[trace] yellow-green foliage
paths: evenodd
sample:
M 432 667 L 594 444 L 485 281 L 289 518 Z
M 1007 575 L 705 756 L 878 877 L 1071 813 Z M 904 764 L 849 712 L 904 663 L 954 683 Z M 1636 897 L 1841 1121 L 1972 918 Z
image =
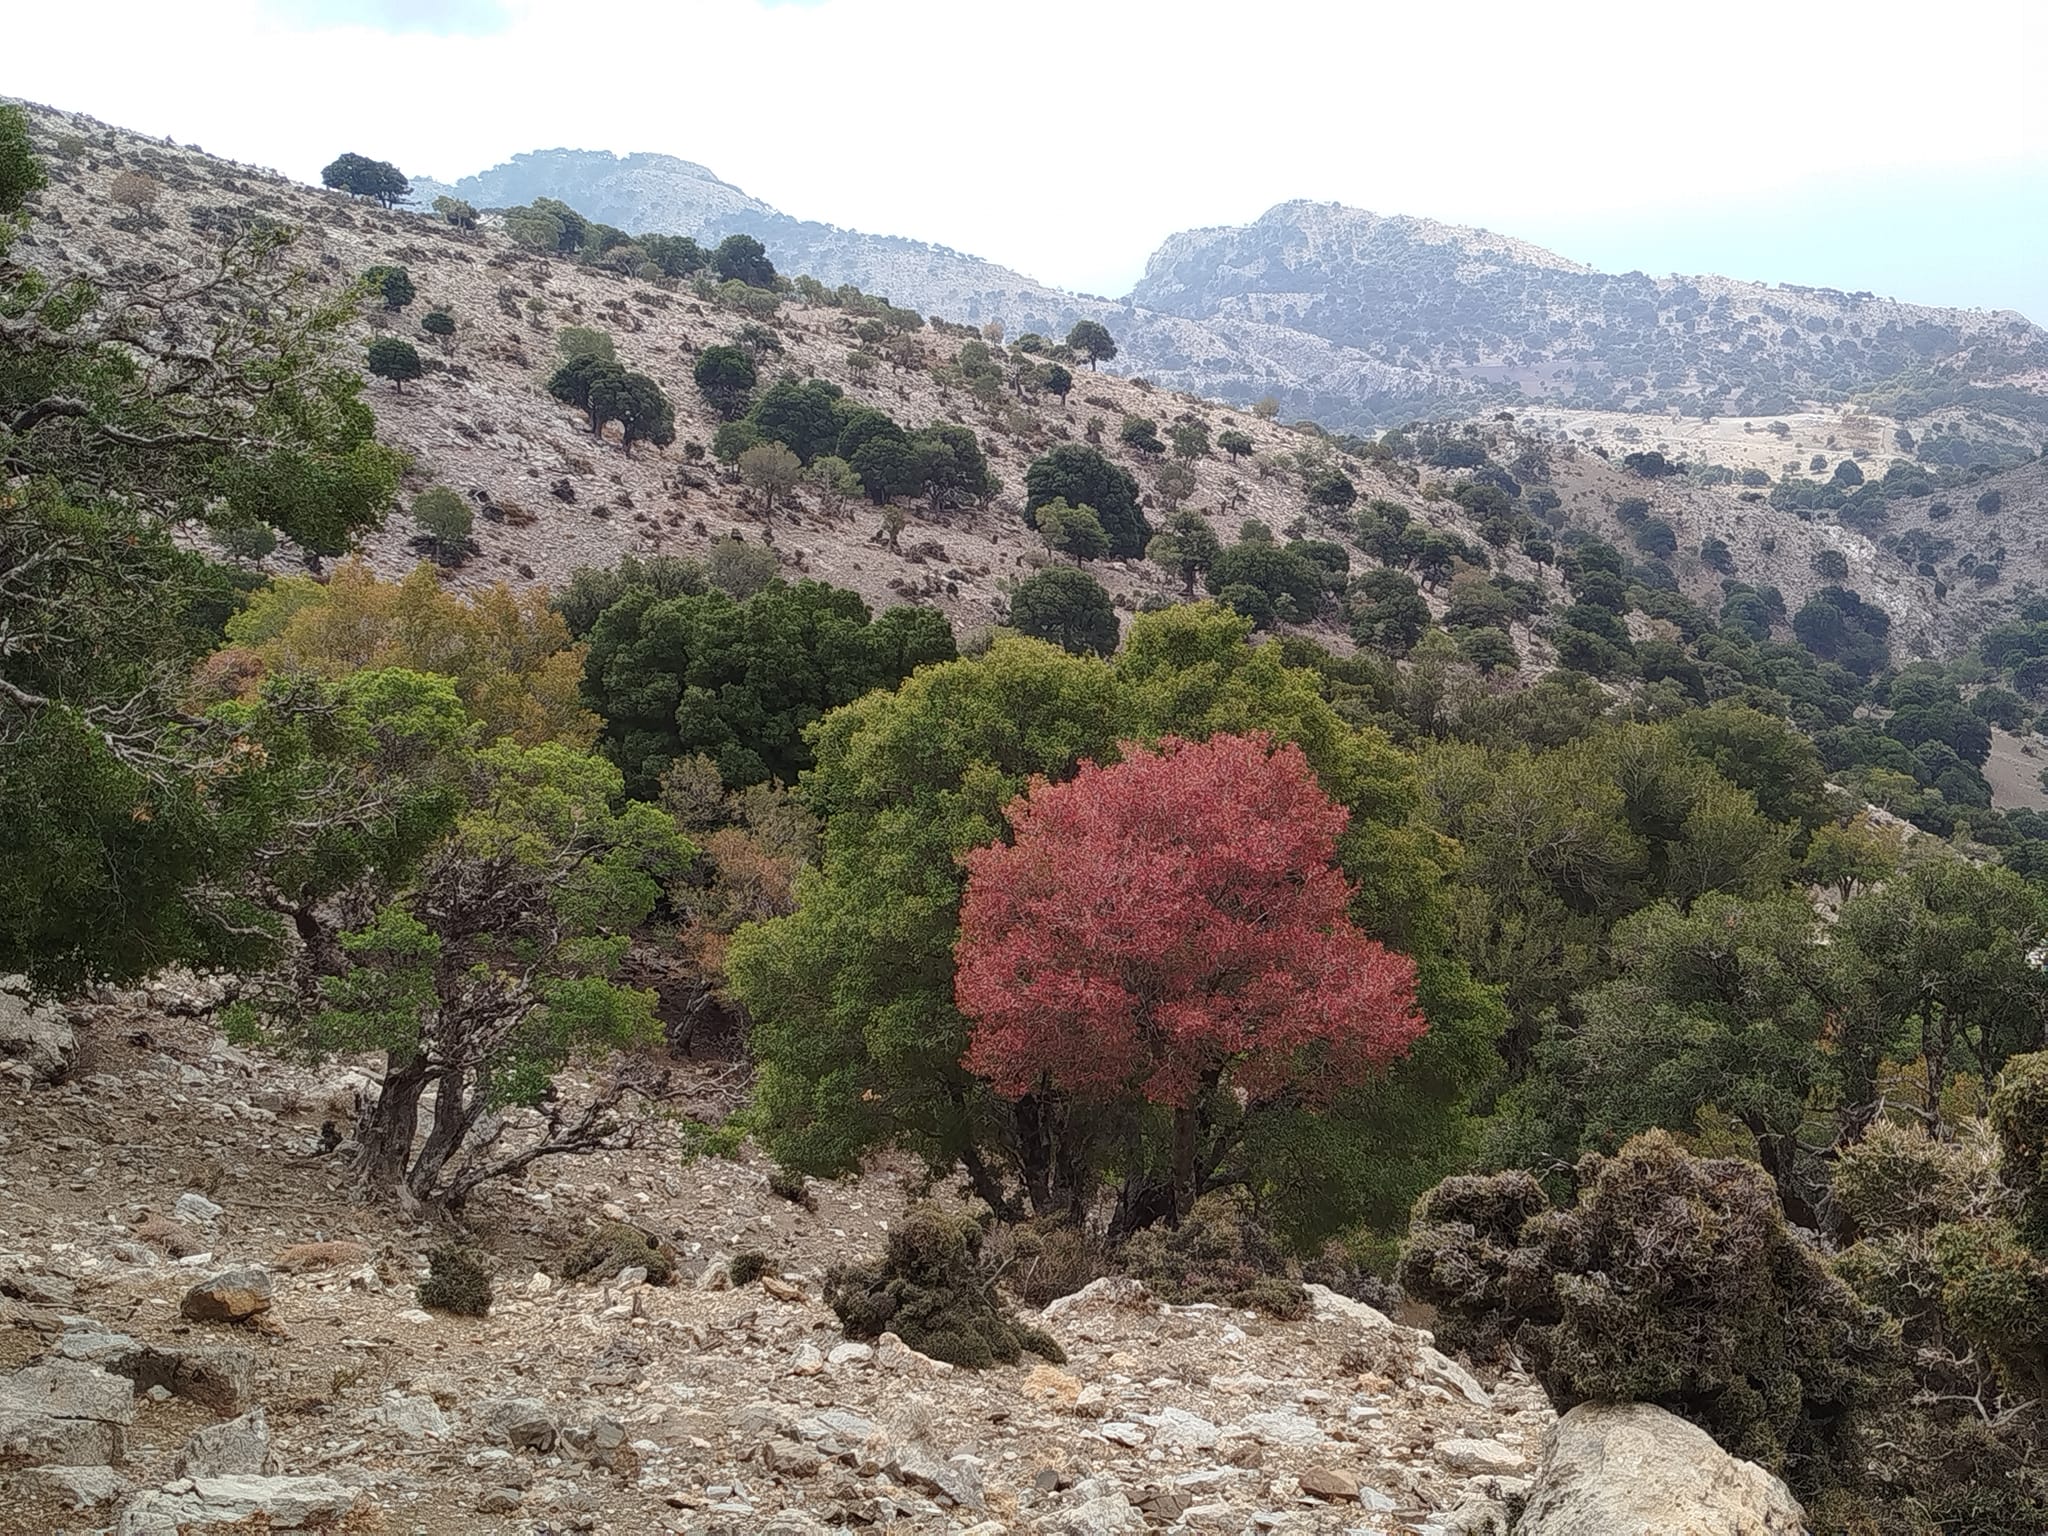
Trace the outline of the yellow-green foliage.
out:
M 1240 1196 L 1221 1191 L 1200 1198 L 1177 1227 L 1151 1227 L 1132 1237 L 1122 1253 L 1122 1267 L 1170 1304 L 1212 1303 L 1259 1310 L 1281 1319 L 1297 1319 L 1307 1315 L 1308 1301 L 1298 1266 L 1289 1261 Z
M 488 1313 L 492 1302 L 492 1284 L 486 1258 L 478 1249 L 450 1243 L 429 1253 L 429 1277 L 417 1287 L 420 1307 L 466 1316 L 482 1317 Z

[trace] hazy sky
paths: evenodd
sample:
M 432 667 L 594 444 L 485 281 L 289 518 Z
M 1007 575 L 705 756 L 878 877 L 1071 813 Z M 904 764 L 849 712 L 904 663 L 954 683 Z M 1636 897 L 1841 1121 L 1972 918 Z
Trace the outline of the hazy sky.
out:
M 680 154 L 795 216 L 938 241 L 1078 290 L 1121 295 L 1161 237 L 1183 227 L 1246 221 L 1296 196 L 1487 226 L 1611 270 L 1696 271 L 1870 289 L 1915 301 L 2019 308 L 2048 324 L 2048 0 L 1712 0 L 1672 7 L 1627 0 L 1330 0 L 1206 6 L 1178 0 L 520 0 L 94 0 L 87 39 L 68 5 L 23 6 L 9 18 L 0 89 L 307 178 L 346 148 L 450 181 L 526 149 L 563 146 Z

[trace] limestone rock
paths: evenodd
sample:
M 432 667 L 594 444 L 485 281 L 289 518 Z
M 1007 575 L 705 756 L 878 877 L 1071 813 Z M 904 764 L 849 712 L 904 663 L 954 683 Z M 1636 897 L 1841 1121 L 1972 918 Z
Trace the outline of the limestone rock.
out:
M 0 977 L 0 1057 L 20 1062 L 33 1082 L 56 1083 L 67 1073 L 76 1053 L 76 1036 L 72 1025 L 59 1008 L 29 1001 L 24 979 L 18 976 Z
M 1521 1471 L 1527 1466 L 1527 1459 L 1522 1453 L 1495 1440 L 1454 1437 L 1436 1443 L 1435 1453 L 1438 1460 L 1450 1469 L 1471 1474 L 1513 1474 Z
M 1360 1485 L 1357 1479 L 1346 1473 L 1326 1467 L 1314 1467 L 1302 1473 L 1299 1480 L 1303 1493 L 1330 1502 L 1357 1502 L 1360 1495 Z
M 479 1402 L 469 1416 L 472 1429 L 482 1438 L 518 1449 L 530 1449 L 545 1452 L 553 1448 L 559 1432 L 557 1421 L 544 1404 L 530 1397 L 502 1397 Z
M 901 1483 L 938 1494 L 958 1506 L 978 1513 L 985 1510 L 985 1496 L 980 1472 L 960 1462 L 942 1458 L 928 1448 L 917 1444 L 895 1447 L 886 1466 L 889 1474 Z
M 194 1321 L 223 1322 L 240 1322 L 269 1311 L 273 1300 L 273 1286 L 269 1273 L 260 1267 L 251 1266 L 222 1271 L 193 1286 L 184 1296 L 180 1309 L 183 1316 Z
M 1804 1511 L 1781 1481 L 1755 1464 L 1732 1457 L 1698 1427 L 1650 1404 L 1604 1405 L 1588 1403 L 1568 1411 L 1546 1436 L 1539 1467 L 1517 1530 L 1518 1536 L 1806 1536 Z
M 258 1476 L 276 1471 L 272 1456 L 269 1430 L 264 1409 L 259 1405 L 240 1417 L 200 1429 L 190 1436 L 174 1463 L 173 1472 L 178 1477 Z
M 22 1468 L 10 1475 L 22 1489 L 55 1498 L 73 1508 L 83 1509 L 122 1497 L 130 1490 L 128 1480 L 109 1466 L 50 1466 Z
M 124 1428 L 133 1422 L 135 1409 L 132 1383 L 95 1365 L 59 1358 L 0 1379 L 0 1462 L 81 1467 L 103 1466 L 120 1459 L 125 1449 Z
M 174 1216 L 177 1221 L 191 1226 L 204 1227 L 209 1226 L 223 1214 L 224 1208 L 197 1191 L 189 1191 L 179 1196 L 174 1206 Z
M 1069 1318 L 1094 1312 L 1125 1310 L 1152 1310 L 1157 1304 L 1148 1288 L 1140 1281 L 1126 1277 L 1112 1276 L 1095 1279 L 1078 1291 L 1051 1301 L 1041 1313 L 1048 1320 Z
M 194 1532 L 244 1525 L 261 1517 L 272 1532 L 314 1529 L 338 1525 L 356 1505 L 359 1494 L 334 1479 L 322 1476 L 300 1477 L 232 1476 L 190 1479 L 141 1493 L 122 1515 L 115 1536 L 190 1536 Z
M 385 1395 L 379 1414 L 380 1421 L 401 1438 L 412 1443 L 446 1438 L 450 1432 L 449 1422 L 431 1395 L 417 1396 L 394 1392 Z

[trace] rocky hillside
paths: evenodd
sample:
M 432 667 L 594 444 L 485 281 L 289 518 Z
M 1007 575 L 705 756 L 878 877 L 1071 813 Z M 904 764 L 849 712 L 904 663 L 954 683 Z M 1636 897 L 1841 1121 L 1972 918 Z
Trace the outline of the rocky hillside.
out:
M 2048 363 L 2048 333 L 2016 313 L 1934 308 L 1828 289 L 1750 284 L 1712 276 L 1658 278 L 1600 273 L 1535 246 L 1478 230 L 1324 204 L 1290 201 L 1245 227 L 1194 230 L 1171 237 L 1153 256 L 1130 301 L 1140 308 L 1207 322 L 1236 321 L 1285 327 L 1364 354 L 1381 364 L 1484 389 L 1495 398 L 1555 400 L 1583 407 L 1635 409 L 1677 406 L 1714 415 L 1775 415 L 1808 400 L 1836 400 L 1927 369 L 1989 382 Z M 1303 380 L 1284 396 L 1291 408 L 1327 420 L 1358 416 L 1339 391 Z M 1205 391 L 1239 399 L 1262 385 L 1247 377 L 1203 385 Z
M 1557 1433 L 1541 1390 L 1519 1373 L 1481 1382 L 1417 1330 L 1319 1286 L 1300 1322 L 1209 1306 L 1164 1306 L 1130 1280 L 1101 1279 L 1036 1314 L 1067 1360 L 957 1371 L 900 1343 L 848 1339 L 819 1297 L 828 1265 L 879 1246 L 914 1181 L 893 1166 L 806 1192 L 813 1208 L 775 1196 L 757 1159 L 691 1163 L 650 1101 L 637 1147 L 542 1164 L 464 1212 L 489 1258 L 495 1301 L 481 1318 L 422 1309 L 417 1288 L 445 1232 L 359 1199 L 322 1122 L 346 1117 L 367 1067 L 312 1068 L 227 1046 L 201 1014 L 218 996 L 188 978 L 54 1012 L 0 994 L 0 1524 L 6 1536 L 185 1536 L 234 1528 L 458 1536 L 582 1532 L 603 1536 L 810 1536 L 859 1529 L 913 1536 L 1140 1536 L 1147 1532 L 1329 1536 L 1497 1536 L 1526 1502 L 1525 1536 L 1630 1530 L 1646 1511 L 1753 1522 L 1695 1527 L 1793 1535 L 1799 1510 L 1777 1482 L 1656 1409 L 1577 1411 Z M 625 1231 L 643 1258 L 570 1277 L 564 1258 L 589 1238 Z M 664 1104 L 716 1108 L 714 1075 L 669 1063 Z M 760 1278 L 734 1284 L 731 1262 L 759 1254 Z
M 1603 274 L 1536 246 L 1481 230 L 1310 202 L 1281 203 L 1250 226 L 1183 231 L 1155 251 L 1138 286 L 1120 303 L 1066 293 L 979 258 L 914 240 L 872 235 L 793 218 L 723 182 L 703 166 L 666 156 L 557 150 L 527 154 L 456 183 L 416 182 L 418 205 L 447 190 L 487 209 L 552 197 L 620 228 L 718 238 L 739 231 L 759 236 L 782 268 L 888 295 L 894 302 L 971 324 L 1000 317 L 1013 332 L 1062 333 L 1081 317 L 1110 323 L 1124 348 L 1118 367 L 1169 387 L 1245 405 L 1270 393 L 1292 414 L 1357 429 L 1500 404 L 1543 400 L 1583 408 L 1682 408 L 1695 413 L 1771 416 L 1937 371 L 1947 379 L 1993 384 L 2048 366 L 2048 333 L 2016 314 L 1909 305 L 1863 293 L 1696 278 Z M 2031 408 L 2037 427 L 2048 421 L 2048 404 Z
M 1167 426 L 1183 415 L 1249 436 L 1254 451 L 1237 461 L 1217 451 L 1193 461 L 1192 505 L 1228 536 L 1248 518 L 1282 532 L 1299 520 L 1349 548 L 1354 572 L 1371 568 L 1344 518 L 1322 518 L 1307 504 L 1301 455 L 1346 469 L 1360 498 L 1395 501 L 1426 525 L 1477 540 L 1478 526 L 1446 493 L 1468 474 L 1353 458 L 1314 434 L 1130 378 L 1081 370 L 1070 397 L 975 401 L 952 363 L 966 333 L 928 328 L 915 335 L 913 365 L 864 373 L 851 366 L 854 318 L 786 296 L 764 323 L 683 287 L 659 288 L 564 259 L 535 257 L 489 229 L 466 233 L 419 213 L 386 210 L 71 114 L 37 108 L 37 134 L 50 155 L 49 221 L 16 245 L 18 256 L 51 272 L 81 271 L 118 285 L 162 262 L 207 262 L 226 231 L 273 219 L 300 231 L 292 258 L 331 287 L 380 262 L 406 265 L 419 296 L 404 313 L 370 315 L 357 342 L 382 329 L 413 338 L 427 360 L 427 376 L 400 391 L 378 381 L 367 391 L 382 436 L 414 456 L 405 492 L 446 483 L 480 507 L 473 555 L 448 575 L 456 585 L 562 581 L 577 565 L 610 563 L 623 553 L 701 554 L 722 535 L 771 543 L 788 576 L 812 575 L 858 590 L 875 607 L 911 600 L 940 607 L 963 635 L 1004 617 L 1009 587 L 1049 558 L 1022 514 L 1024 466 L 1052 445 L 1094 434 L 1140 480 L 1154 521 L 1163 516 L 1152 488 L 1168 462 L 1118 446 L 1120 423 L 1135 414 Z M 1472 425 L 1500 464 L 1537 454 L 1571 522 L 1623 540 L 1616 506 L 1644 494 L 1679 536 L 1674 568 L 1685 590 L 1718 607 L 1722 576 L 1697 557 L 1709 535 L 1729 542 L 1741 580 L 1779 585 L 1794 610 L 1820 583 L 1813 556 L 1839 547 L 1850 561 L 1850 582 L 1891 614 L 1900 655 L 1950 655 L 2009 607 L 2022 585 L 2048 583 L 2048 468 L 2034 463 L 2005 473 L 1998 510 L 1981 510 L 1974 489 L 1934 528 L 1936 497 L 1896 503 L 1895 527 L 1867 534 L 1771 508 L 1759 493 L 1684 476 L 1648 484 L 1620 467 L 1632 450 L 1784 476 L 1806 473 L 1810 457 L 1853 454 L 1873 478 L 1900 456 L 1899 419 L 1852 409 L 1766 419 L 1576 412 L 1546 407 Z M 823 377 L 911 426 L 960 420 L 978 432 L 1002 487 L 988 505 L 933 517 L 918 503 L 894 549 L 865 501 L 828 506 L 808 491 L 777 511 L 771 529 L 745 491 L 687 448 L 709 443 L 719 422 L 690 379 L 697 353 L 763 323 L 773 335 L 761 372 Z M 655 377 L 676 405 L 677 446 L 626 453 L 543 392 L 559 328 L 592 325 L 614 335 L 622 361 Z M 1973 410 L 1948 391 L 1916 397 L 1915 432 L 1949 431 L 1967 454 L 2032 451 L 2017 417 Z M 1104 561 L 1090 567 L 1124 610 L 1179 598 L 1180 585 L 1146 561 Z M 417 559 L 409 520 L 397 512 L 366 549 L 383 570 L 402 571 Z M 124 172 L 146 176 L 159 190 L 141 211 L 110 195 Z M 418 316 L 440 306 L 459 326 L 445 347 L 417 331 Z M 1523 554 L 1498 553 L 1495 569 L 1556 585 Z M 1933 539 L 1935 577 L 1917 570 L 1924 545 L 1896 542 L 1911 523 Z M 1957 574 L 2004 551 L 1995 584 Z M 1534 665 L 1548 662 L 1543 642 L 1518 626 L 1515 639 Z M 1325 645 L 1349 646 L 1334 619 L 1312 629 Z M 291 569 L 289 549 L 268 564 Z

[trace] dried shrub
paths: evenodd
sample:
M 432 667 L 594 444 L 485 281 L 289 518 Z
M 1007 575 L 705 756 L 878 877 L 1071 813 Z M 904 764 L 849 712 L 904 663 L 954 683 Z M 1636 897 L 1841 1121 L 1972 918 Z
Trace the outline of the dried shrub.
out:
M 985 1250 L 986 1261 L 1000 1273 L 1004 1286 L 1026 1305 L 1039 1309 L 1060 1297 L 1075 1293 L 1092 1281 L 1115 1271 L 1114 1262 L 1100 1233 L 1082 1224 L 1045 1222 L 1005 1226 L 989 1236 Z
M 1577 1167 L 1579 1194 L 1570 1208 L 1552 1209 L 1528 1174 L 1452 1180 L 1417 1203 L 1412 1245 L 1400 1269 L 1408 1294 L 1438 1307 L 1445 1342 L 1512 1344 L 1524 1354 L 1560 1412 L 1586 1400 L 1653 1402 L 1702 1426 L 1732 1453 L 1781 1473 L 1803 1495 L 1857 1486 L 1865 1476 L 1869 1417 L 1907 1391 L 1895 1324 L 1858 1298 L 1786 1224 L 1770 1179 L 1749 1162 L 1692 1157 L 1661 1130 L 1631 1140 L 1615 1157 L 1587 1156 Z
M 912 1208 L 889 1233 L 885 1253 L 877 1262 L 832 1267 L 826 1278 L 825 1296 L 850 1338 L 871 1339 L 892 1331 L 913 1348 L 936 1359 L 974 1370 L 1016 1361 L 1026 1351 L 1063 1364 L 1065 1354 L 1049 1335 L 1012 1317 L 996 1295 L 994 1270 L 983 1261 L 984 1229 L 974 1216 L 925 1205 Z
M 572 1248 L 563 1261 L 562 1272 L 566 1278 L 588 1277 L 601 1281 L 610 1279 L 626 1268 L 637 1267 L 646 1269 L 649 1284 L 666 1285 L 674 1278 L 674 1260 L 658 1239 L 627 1222 L 607 1222 Z
M 428 1254 L 429 1276 L 418 1287 L 418 1301 L 421 1308 L 480 1318 L 489 1312 L 492 1301 L 492 1283 L 486 1257 L 479 1249 L 458 1244 L 447 1244 L 433 1250 Z
M 817 1204 L 815 1196 L 811 1193 L 805 1176 L 798 1170 L 779 1166 L 770 1172 L 767 1182 L 769 1190 L 778 1197 L 798 1205 L 807 1211 L 815 1212 Z
M 1175 1305 L 1209 1303 L 1259 1310 L 1279 1319 L 1299 1319 L 1308 1313 L 1308 1301 L 1297 1266 L 1290 1261 L 1239 1194 L 1221 1191 L 1200 1197 L 1177 1227 L 1150 1227 L 1128 1240 L 1119 1258 L 1123 1272 L 1142 1280 L 1161 1299 Z

